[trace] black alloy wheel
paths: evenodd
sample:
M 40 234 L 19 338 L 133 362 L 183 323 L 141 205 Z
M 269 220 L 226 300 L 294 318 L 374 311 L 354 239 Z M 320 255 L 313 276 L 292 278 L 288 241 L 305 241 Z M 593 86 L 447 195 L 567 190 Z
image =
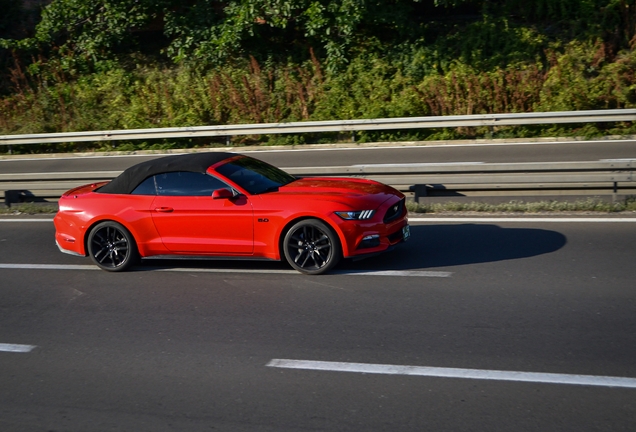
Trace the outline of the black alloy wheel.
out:
M 123 271 L 131 267 L 138 259 L 138 252 L 134 239 L 127 229 L 117 222 L 107 221 L 97 224 L 90 232 L 87 244 L 89 254 L 93 262 L 103 270 L 115 272 L 119 271 Z
M 314 219 L 309 219 L 298 222 L 289 229 L 284 238 L 283 245 L 284 254 L 288 262 L 293 268 L 302 273 L 315 275 L 325 273 L 334 267 L 339 261 L 341 257 L 341 246 L 338 238 L 331 228 L 324 223 Z

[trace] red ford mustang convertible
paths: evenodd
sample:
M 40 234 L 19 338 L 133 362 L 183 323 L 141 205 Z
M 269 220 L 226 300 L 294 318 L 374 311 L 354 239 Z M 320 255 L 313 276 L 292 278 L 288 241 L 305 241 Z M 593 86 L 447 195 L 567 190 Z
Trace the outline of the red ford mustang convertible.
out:
M 95 264 L 106 271 L 122 271 L 134 264 L 140 257 L 163 256 L 233 257 L 262 258 L 276 260 L 286 259 L 294 269 L 307 274 L 319 274 L 329 271 L 343 258 L 355 258 L 384 251 L 407 239 L 410 234 L 404 195 L 391 187 L 371 180 L 348 178 L 297 178 L 269 164 L 247 156 L 231 153 L 212 152 L 168 156 L 144 162 L 127 169 L 111 181 L 77 187 L 65 193 L 59 200 L 59 211 L 54 219 L 57 245 L 62 252 L 80 256 L 90 256 Z

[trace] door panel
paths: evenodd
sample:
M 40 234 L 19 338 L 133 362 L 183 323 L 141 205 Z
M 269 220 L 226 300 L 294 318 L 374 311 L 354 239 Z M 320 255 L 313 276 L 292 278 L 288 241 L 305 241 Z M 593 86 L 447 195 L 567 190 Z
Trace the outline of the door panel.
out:
M 253 212 L 251 203 L 246 196 L 241 195 L 230 199 L 214 199 L 210 196 L 157 196 L 151 207 L 152 219 L 166 248 L 172 252 L 179 253 L 232 255 L 247 255 L 253 253 Z

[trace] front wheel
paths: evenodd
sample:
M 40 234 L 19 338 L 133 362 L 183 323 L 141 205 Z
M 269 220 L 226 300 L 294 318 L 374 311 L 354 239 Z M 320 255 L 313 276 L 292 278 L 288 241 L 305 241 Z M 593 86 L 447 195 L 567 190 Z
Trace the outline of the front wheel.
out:
M 127 270 L 137 261 L 138 253 L 134 239 L 128 230 L 120 224 L 112 221 L 108 221 L 97 224 L 90 232 L 87 244 L 89 254 L 93 262 L 103 270 L 115 272 Z
M 291 227 L 286 234 L 283 240 L 283 249 L 285 257 L 288 262 L 293 268 L 302 273 L 315 275 L 325 273 L 334 267 L 339 261 L 342 255 L 340 242 L 337 236 L 330 227 L 320 221 L 312 219 L 299 221 Z

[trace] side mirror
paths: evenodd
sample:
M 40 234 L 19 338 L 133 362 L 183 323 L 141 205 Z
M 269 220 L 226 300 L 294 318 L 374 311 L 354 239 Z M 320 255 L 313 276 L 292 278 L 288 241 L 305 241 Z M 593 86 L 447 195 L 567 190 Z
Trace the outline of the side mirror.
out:
M 225 188 L 221 188 L 223 189 L 214 190 L 212 196 L 213 199 L 229 199 L 234 197 L 234 193 L 230 190 Z

